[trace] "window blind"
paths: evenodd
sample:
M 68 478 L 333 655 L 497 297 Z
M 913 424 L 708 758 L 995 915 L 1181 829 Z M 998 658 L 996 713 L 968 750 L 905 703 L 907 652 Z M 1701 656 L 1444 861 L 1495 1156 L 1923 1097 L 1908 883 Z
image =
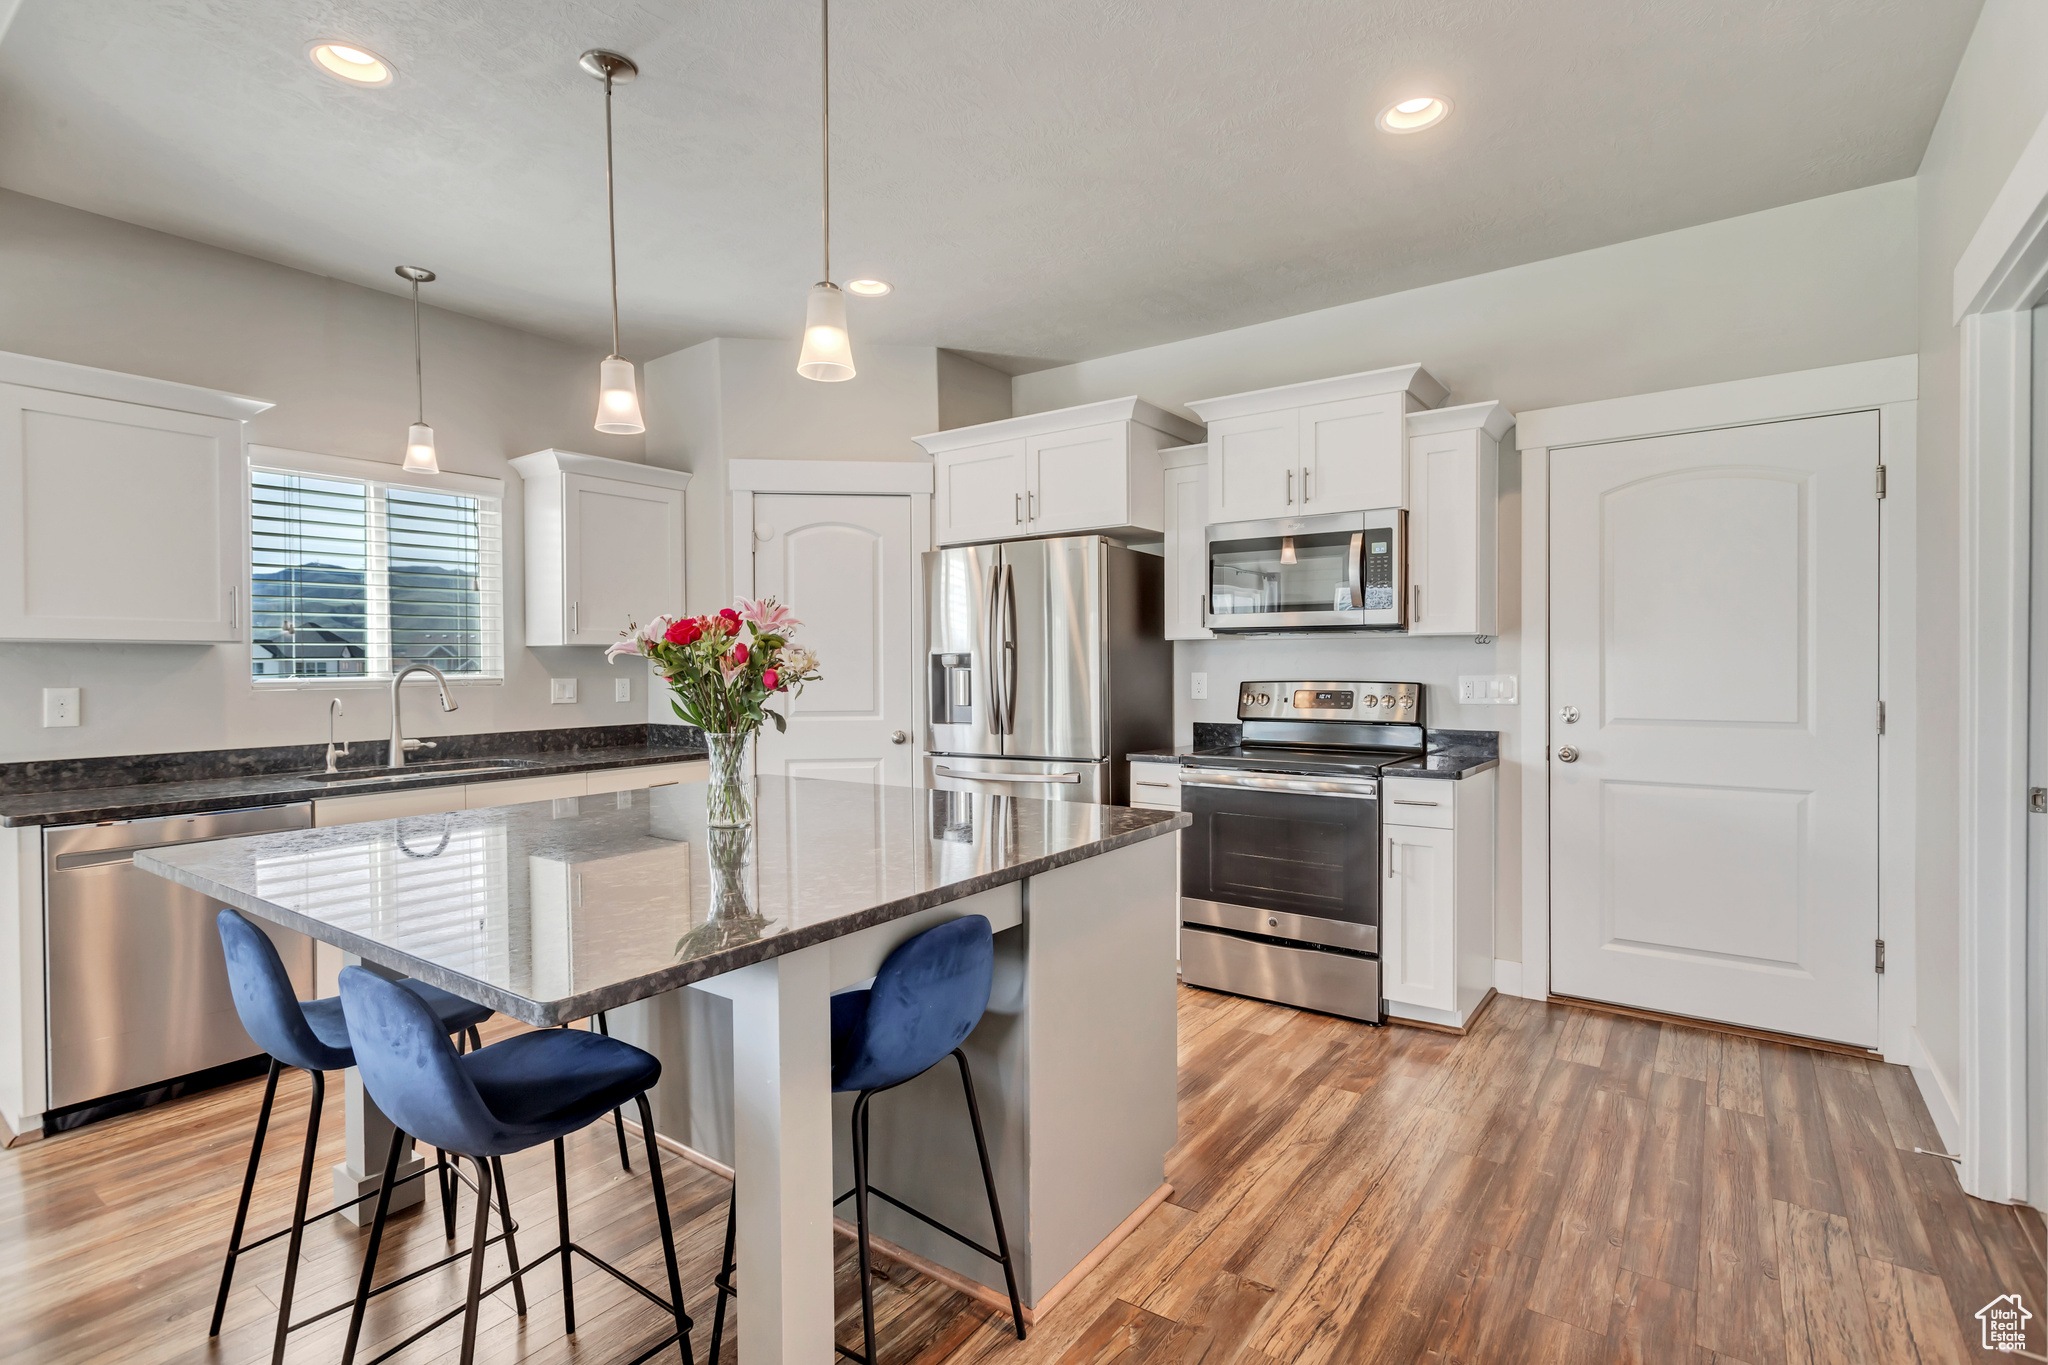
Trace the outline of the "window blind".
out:
M 252 534 L 252 676 L 259 680 L 376 679 L 412 662 L 428 662 L 451 676 L 501 678 L 503 669 L 501 515 L 498 500 L 372 480 L 353 480 L 286 470 L 254 469 L 251 476 Z

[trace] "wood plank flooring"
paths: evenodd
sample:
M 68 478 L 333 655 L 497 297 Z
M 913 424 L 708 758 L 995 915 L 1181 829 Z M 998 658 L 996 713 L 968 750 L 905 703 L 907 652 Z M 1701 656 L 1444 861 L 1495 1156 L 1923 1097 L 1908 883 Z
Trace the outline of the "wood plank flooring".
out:
M 2026 1295 L 2036 1353 L 2048 1323 L 2039 1221 L 1963 1196 L 1950 1164 L 1912 1151 L 1940 1144 L 1907 1074 L 1862 1060 L 1514 998 L 1499 998 L 1468 1037 L 1364 1025 L 1186 988 L 1180 992 L 1180 1142 L 1168 1161 L 1175 1194 L 1020 1344 L 1002 1316 L 914 1272 L 887 1267 L 877 1300 L 885 1365 L 1150 1365 L 1429 1361 L 1452 1365 L 1637 1362 L 1653 1365 L 1946 1365 L 1980 1358 L 1974 1312 L 2002 1292 Z M 0 1154 L 0 1359 L 15 1365 L 237 1365 L 268 1360 L 282 1252 L 273 1246 L 244 1260 L 219 1343 L 204 1336 L 261 1084 L 251 1082 Z M 561 1333 L 559 1270 L 550 1263 L 531 1279 L 523 1323 L 505 1295 L 487 1304 L 478 1358 L 495 1362 L 628 1361 L 665 1330 L 658 1310 L 587 1267 L 577 1268 L 578 1337 Z M 571 1142 L 571 1217 L 578 1239 L 653 1282 L 661 1272 L 641 1147 L 627 1176 L 606 1125 Z M 708 1340 L 711 1277 L 722 1241 L 726 1185 L 672 1156 L 664 1162 L 701 1349 Z M 360 1262 L 360 1234 L 334 1219 L 309 1232 L 298 1302 L 309 1313 L 347 1298 Z M 308 1090 L 299 1078 L 285 1085 L 251 1223 L 274 1228 L 291 1197 Z M 365 1354 L 381 1350 L 462 1292 L 453 1266 L 378 1300 Z M 545 1150 L 506 1163 L 529 1256 L 555 1235 L 550 1160 Z M 433 1210 L 397 1222 L 387 1264 L 395 1275 L 445 1254 Z M 338 1359 L 345 1317 L 293 1334 L 290 1362 Z M 841 1246 L 840 1340 L 859 1344 L 850 1248 Z M 325 1167 L 340 1157 L 339 1100 L 324 1123 L 314 1208 L 326 1207 Z M 457 1334 L 444 1328 L 399 1359 L 452 1361 Z

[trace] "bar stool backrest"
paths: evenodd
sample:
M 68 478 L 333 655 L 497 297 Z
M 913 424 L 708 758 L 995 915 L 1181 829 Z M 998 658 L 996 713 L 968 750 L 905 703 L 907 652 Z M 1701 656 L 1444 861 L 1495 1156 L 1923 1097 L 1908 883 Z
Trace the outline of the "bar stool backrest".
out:
M 991 921 L 981 915 L 966 915 L 928 930 L 899 945 L 884 962 L 867 994 L 866 1009 L 839 1052 L 842 1064 L 835 1068 L 834 1087 L 841 1092 L 884 1088 L 915 1077 L 949 1055 L 972 1032 L 986 1011 L 991 994 L 994 956 Z
M 268 934 L 231 908 L 223 908 L 217 916 L 231 990 L 241 1024 L 258 1046 L 284 1064 L 311 1071 L 341 1070 L 353 1064 L 351 1050 L 322 1042 L 309 1024 L 283 962 Z
M 502 1124 L 483 1102 L 435 1014 L 416 994 L 361 967 L 347 967 L 339 974 L 340 994 L 360 1078 L 379 1108 L 404 1132 L 432 1147 L 473 1156 L 496 1155 L 507 1135 Z

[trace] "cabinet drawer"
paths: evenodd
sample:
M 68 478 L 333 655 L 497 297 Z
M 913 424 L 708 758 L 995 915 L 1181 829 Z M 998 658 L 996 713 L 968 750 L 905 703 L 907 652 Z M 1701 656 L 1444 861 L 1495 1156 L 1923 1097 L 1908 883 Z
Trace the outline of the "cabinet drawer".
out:
M 706 781 L 709 763 L 684 761 L 670 764 L 630 766 L 587 773 L 587 792 L 594 795 L 673 784 Z
M 1455 797 L 1455 783 L 1447 780 L 1386 778 L 1383 784 L 1383 824 L 1417 826 L 1448 829 L 1453 827 L 1453 804 Z
M 473 784 L 465 787 L 468 809 L 480 809 L 585 795 L 587 791 L 585 775 L 577 773 L 554 776 L 504 780 Z
M 1178 765 L 1146 762 L 1130 762 L 1129 803 L 1133 806 L 1151 807 L 1178 811 L 1180 807 Z
M 410 791 L 378 793 L 316 800 L 314 804 L 314 826 L 323 827 L 388 820 L 397 818 L 450 812 L 464 808 L 466 787 L 448 785 Z

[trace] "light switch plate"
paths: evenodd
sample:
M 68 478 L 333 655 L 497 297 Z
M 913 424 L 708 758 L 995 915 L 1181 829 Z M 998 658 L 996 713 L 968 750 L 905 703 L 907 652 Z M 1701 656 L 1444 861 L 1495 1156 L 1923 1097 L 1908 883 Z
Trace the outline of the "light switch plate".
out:
M 1208 681 L 1206 672 L 1192 672 L 1190 676 L 1190 698 L 1199 700 L 1208 698 Z
M 1457 701 L 1464 705 L 1518 705 L 1517 675 L 1461 675 L 1458 679 Z
M 577 678 L 550 678 L 550 702 L 556 704 L 566 704 L 578 702 Z
M 614 679 L 614 700 L 618 702 L 630 702 L 632 698 L 631 687 L 631 679 L 623 677 Z
M 80 689 L 75 687 L 65 688 L 43 688 L 43 711 L 42 726 L 47 727 L 77 727 L 80 723 Z

